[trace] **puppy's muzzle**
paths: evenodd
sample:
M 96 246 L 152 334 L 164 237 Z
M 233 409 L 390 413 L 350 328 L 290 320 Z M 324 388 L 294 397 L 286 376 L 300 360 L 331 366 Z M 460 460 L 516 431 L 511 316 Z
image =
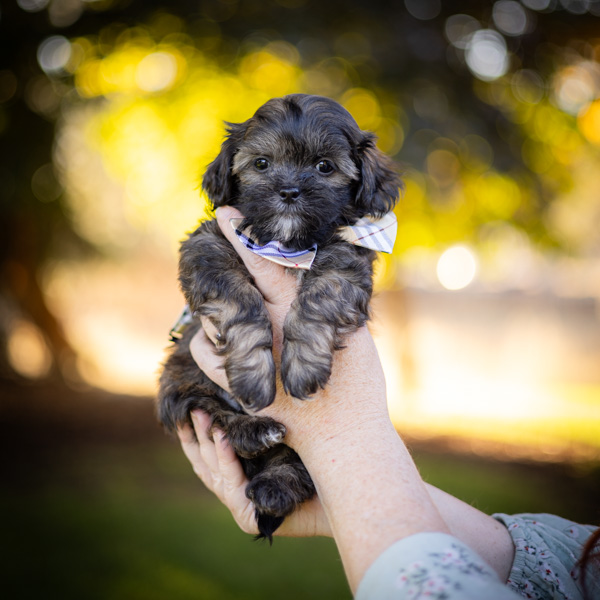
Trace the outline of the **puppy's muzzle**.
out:
M 300 190 L 295 187 L 287 187 L 281 189 L 279 193 L 282 201 L 287 204 L 291 204 L 295 202 L 300 196 Z

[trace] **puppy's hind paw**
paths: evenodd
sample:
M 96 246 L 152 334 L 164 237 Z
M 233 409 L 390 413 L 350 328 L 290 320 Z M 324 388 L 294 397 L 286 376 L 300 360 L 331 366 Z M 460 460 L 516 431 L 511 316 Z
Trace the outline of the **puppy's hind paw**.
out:
M 282 443 L 286 433 L 286 429 L 284 425 L 268 417 L 240 416 L 235 421 L 231 422 L 228 428 L 228 438 L 232 446 L 238 455 L 244 458 L 253 458 L 265 452 L 270 448 Z
M 270 515 L 274 517 L 284 517 L 290 514 L 303 502 L 313 496 L 316 490 L 308 472 L 302 463 L 281 464 L 264 471 L 252 479 L 246 488 L 246 495 L 253 503 L 258 514 Z
M 265 477 L 259 475 L 249 483 L 246 489 L 246 495 L 254 504 L 257 514 L 268 515 L 275 517 L 281 517 L 282 519 L 293 511 L 297 504 L 295 494 L 290 494 L 290 490 L 283 483 L 279 478 Z

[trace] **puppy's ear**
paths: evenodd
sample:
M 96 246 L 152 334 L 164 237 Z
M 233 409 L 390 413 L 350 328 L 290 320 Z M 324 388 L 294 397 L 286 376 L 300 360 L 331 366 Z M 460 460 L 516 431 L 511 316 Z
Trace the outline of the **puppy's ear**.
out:
M 244 137 L 250 121 L 242 123 L 226 123 L 227 131 L 227 136 L 222 144 L 220 153 L 207 168 L 203 177 L 202 186 L 208 195 L 215 208 L 229 204 L 232 199 L 235 195 L 235 182 L 232 173 L 233 159 Z
M 364 137 L 358 148 L 358 162 L 361 176 L 356 196 L 356 204 L 358 209 L 372 216 L 380 217 L 392 210 L 398 200 L 402 183 L 390 158 L 378 149 L 375 145 L 375 135 L 364 131 Z

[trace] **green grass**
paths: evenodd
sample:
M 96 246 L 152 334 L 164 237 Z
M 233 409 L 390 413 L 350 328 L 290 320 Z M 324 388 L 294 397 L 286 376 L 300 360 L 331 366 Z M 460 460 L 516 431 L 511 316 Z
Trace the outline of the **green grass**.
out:
M 119 426 L 102 416 L 114 414 L 102 406 L 102 410 L 66 423 L 60 413 L 51 422 L 44 414 L 33 422 L 31 411 L 0 430 L 1 457 L 6 471 L 0 501 L 0 572 L 4 597 L 14 599 L 75 600 L 240 600 L 351 599 L 341 564 L 332 539 L 275 539 L 273 546 L 256 542 L 238 529 L 229 513 L 197 480 L 177 443 L 164 438 L 154 425 L 152 414 L 146 415 L 147 424 L 140 420 L 145 413 L 133 411 Z M 599 522 L 600 468 L 518 464 L 452 453 L 425 444 L 418 445 L 412 450 L 424 479 L 487 512 L 553 512 L 578 521 Z
M 110 448 L 103 452 L 97 449 L 92 455 L 79 454 L 72 464 L 56 465 L 56 480 L 40 489 L 3 494 L 0 507 L 3 516 L 2 539 L 3 589 L 9 598 L 85 599 L 112 600 L 263 599 L 266 595 L 289 600 L 311 598 L 351 598 L 333 541 L 326 539 L 276 539 L 272 547 L 265 543 L 257 543 L 238 529 L 228 511 L 203 490 L 180 455 L 179 449 L 162 449 L 153 455 L 136 451 Z M 147 477 L 153 466 L 162 462 L 175 467 L 162 475 L 162 481 L 150 481 Z
M 272 597 L 298 599 L 310 597 L 349 598 L 338 559 L 329 540 L 277 540 L 272 548 L 262 544 L 255 544 L 232 525 L 230 516 L 212 502 L 192 500 L 156 501 L 150 498 L 113 495 L 93 498 L 80 494 L 53 490 L 17 506 L 3 506 L 3 514 L 18 512 L 28 516 L 24 527 L 8 528 L 3 537 L 16 556 L 26 557 L 28 563 L 10 565 L 10 575 L 21 572 L 9 597 L 35 598 L 42 592 L 44 598 L 70 598 L 146 600 L 169 598 L 233 599 L 238 598 L 258 599 L 264 597 L 263 585 Z

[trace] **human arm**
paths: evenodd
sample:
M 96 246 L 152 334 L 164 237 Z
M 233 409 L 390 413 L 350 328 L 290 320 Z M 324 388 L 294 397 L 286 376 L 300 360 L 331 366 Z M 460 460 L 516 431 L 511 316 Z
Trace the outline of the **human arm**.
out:
M 274 404 L 261 412 L 285 424 L 288 431 L 285 442 L 298 452 L 316 485 L 319 499 L 291 516 L 284 524 L 288 534 L 298 532 L 331 533 L 335 539 L 353 590 L 374 560 L 397 541 L 421 532 L 451 532 L 484 556 L 502 577 L 508 572 L 512 558 L 512 542 L 494 520 L 453 498 L 424 484 L 406 448 L 390 422 L 386 404 L 384 379 L 373 341 L 365 327 L 348 336 L 345 349 L 336 353 L 331 378 L 326 388 L 318 393 L 312 402 L 300 402 L 286 397 L 280 389 Z M 263 295 L 273 323 L 276 356 L 281 348 L 281 329 L 284 317 L 295 295 L 295 279 L 281 268 L 253 255 L 242 248 L 230 229 L 228 219 L 235 214 L 230 209 L 220 209 L 217 214 L 222 230 L 241 255 Z M 245 526 L 251 511 L 239 490 L 243 490 L 244 480 L 232 454 L 218 439 L 211 460 L 218 466 L 209 471 L 213 487 L 230 508 L 234 505 Z M 192 344 L 192 352 L 204 371 L 223 387 L 228 385 L 210 343 L 204 334 L 199 334 Z M 200 449 L 206 445 L 205 456 L 210 456 L 210 442 L 200 440 Z M 192 454 L 193 444 L 182 439 L 189 458 Z M 205 426 L 200 417 L 195 417 L 196 432 Z M 197 463 L 203 458 L 201 452 L 194 457 Z M 201 478 L 202 468 L 194 466 Z M 219 472 L 219 461 L 226 472 Z M 489 545 L 498 549 L 489 552 Z

